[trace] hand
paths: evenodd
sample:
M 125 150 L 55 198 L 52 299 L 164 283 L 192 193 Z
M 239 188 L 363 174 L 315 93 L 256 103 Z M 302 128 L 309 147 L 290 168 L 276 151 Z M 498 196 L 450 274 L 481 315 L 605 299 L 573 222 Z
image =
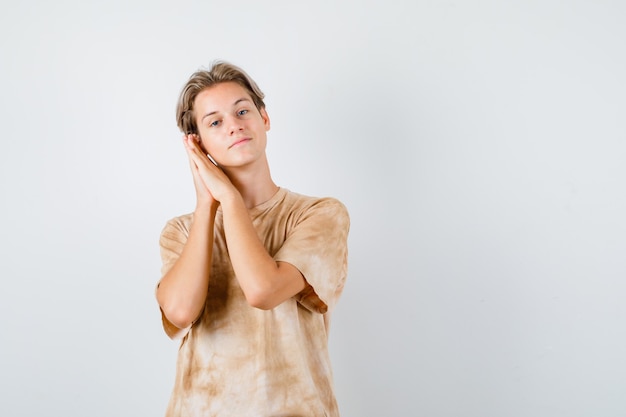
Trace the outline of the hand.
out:
M 197 202 L 197 208 L 204 208 L 202 207 L 210 208 L 218 203 L 217 202 L 203 182 L 198 171 L 198 167 L 192 158 L 187 143 L 189 140 L 194 141 L 195 139 L 193 134 L 183 135 L 183 142 L 188 155 L 190 167 L 193 179 Z
M 201 148 L 198 135 L 193 134 L 184 136 L 184 141 L 187 152 L 189 158 L 198 200 L 198 204 L 214 204 L 214 202 L 219 202 L 231 195 L 236 190 L 230 180 L 222 170 L 211 162 L 206 153 Z

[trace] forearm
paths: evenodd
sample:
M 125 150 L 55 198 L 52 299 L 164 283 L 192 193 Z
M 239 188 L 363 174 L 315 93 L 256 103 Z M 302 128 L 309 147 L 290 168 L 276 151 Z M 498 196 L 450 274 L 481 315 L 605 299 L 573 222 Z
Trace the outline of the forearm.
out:
M 215 215 L 215 208 L 196 209 L 187 241 L 179 258 L 171 269 L 162 277 L 157 292 L 157 300 L 164 314 L 171 323 L 180 328 L 184 328 L 191 324 L 202 311 L 207 295 L 213 244 L 213 231 Z
M 281 302 L 302 290 L 305 285 L 304 279 L 294 266 L 277 263 L 269 254 L 258 236 L 241 196 L 238 193 L 221 201 L 224 223 L 224 228 L 231 262 L 238 281 L 249 303 L 253 306 L 264 309 L 272 308 Z

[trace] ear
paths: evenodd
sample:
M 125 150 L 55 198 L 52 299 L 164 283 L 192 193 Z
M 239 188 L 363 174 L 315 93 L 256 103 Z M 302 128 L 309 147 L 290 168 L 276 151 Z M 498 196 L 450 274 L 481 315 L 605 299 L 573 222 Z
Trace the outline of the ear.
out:
M 266 132 L 270 130 L 270 121 L 269 117 L 265 108 L 262 108 L 260 111 L 261 116 L 264 122 Z

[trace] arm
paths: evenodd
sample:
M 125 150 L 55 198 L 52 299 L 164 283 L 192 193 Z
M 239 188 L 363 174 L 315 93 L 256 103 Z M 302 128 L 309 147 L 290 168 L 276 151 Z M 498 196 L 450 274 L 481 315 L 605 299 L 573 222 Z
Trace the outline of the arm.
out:
M 188 138 L 186 142 L 188 152 L 204 185 L 215 199 L 219 201 L 222 207 L 225 234 L 229 253 L 235 274 L 249 304 L 260 309 L 271 309 L 297 294 L 304 289 L 306 284 L 303 276 L 297 268 L 287 262 L 277 262 L 270 256 L 257 234 L 240 193 L 233 185 L 223 171 L 215 166 L 192 138 Z
M 195 209 L 194 215 L 188 238 L 180 257 L 172 267 L 162 278 L 157 289 L 157 300 L 165 317 L 172 324 L 181 330 L 188 327 L 200 314 L 204 306 L 207 294 L 213 243 L 213 227 L 215 215 L 215 210 L 201 210 Z
M 207 294 L 213 245 L 213 229 L 217 203 L 202 183 L 199 177 L 198 170 L 190 159 L 191 168 L 197 195 L 197 203 L 187 241 L 178 260 L 162 278 L 157 289 L 157 300 L 165 317 L 171 324 L 180 329 L 188 327 L 200 314 L 204 306 Z
M 241 196 L 237 193 L 221 201 L 224 219 L 224 227 L 231 260 L 236 276 L 249 304 L 260 309 L 271 309 L 302 291 L 306 285 L 303 275 L 296 267 L 286 262 L 277 262 L 270 256 L 257 235 Z

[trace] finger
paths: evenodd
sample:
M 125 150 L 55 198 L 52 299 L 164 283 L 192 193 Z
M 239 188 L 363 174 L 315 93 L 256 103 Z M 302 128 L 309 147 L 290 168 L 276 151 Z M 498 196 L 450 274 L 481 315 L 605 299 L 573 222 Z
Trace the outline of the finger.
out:
M 205 155 L 204 155 L 196 150 L 189 148 L 187 148 L 187 153 L 189 158 L 193 163 L 197 169 L 208 166 L 208 162 L 204 161 Z
M 183 135 L 183 143 L 189 160 L 191 165 L 195 166 L 196 165 L 192 156 L 193 153 L 191 147 L 190 149 L 188 142 L 188 138 L 186 134 L 184 137 Z
M 195 147 L 199 149 L 200 151 L 205 152 L 204 146 L 200 137 L 198 134 L 192 134 L 191 137 L 191 139 Z
M 201 158 L 206 157 L 206 155 L 203 151 L 199 146 L 197 142 L 194 138 L 195 135 L 188 135 L 184 137 L 184 140 L 185 146 L 189 154 L 197 156 Z
M 210 158 L 204 150 L 199 147 L 198 144 L 192 144 L 188 148 L 188 152 L 190 157 L 194 160 L 198 168 L 204 168 L 213 172 L 215 172 L 214 169 L 218 166 Z
M 200 150 L 201 146 L 200 140 L 198 136 L 199 135 L 191 134 L 186 136 L 186 138 L 188 146 L 193 149 Z
M 193 150 L 194 148 L 194 144 L 193 135 L 189 134 L 191 135 L 187 135 L 183 136 L 183 141 L 186 149 L 189 150 Z
M 195 180 L 200 180 L 201 176 L 200 172 L 201 166 L 207 165 L 201 160 L 201 156 L 196 153 L 193 149 L 191 149 L 185 143 L 185 147 L 187 154 L 191 171 Z
M 191 170 L 195 181 L 203 184 L 208 187 L 207 181 L 215 174 L 210 170 L 215 167 L 208 159 L 204 153 L 200 152 L 199 151 L 188 146 L 186 148 L 189 160 Z
M 186 137 L 185 142 L 186 147 L 188 151 L 189 152 L 201 160 L 203 160 L 207 158 L 205 152 L 200 148 L 199 144 L 195 138 L 194 140 L 194 135 L 190 135 Z M 195 161 L 199 162 L 197 159 Z

